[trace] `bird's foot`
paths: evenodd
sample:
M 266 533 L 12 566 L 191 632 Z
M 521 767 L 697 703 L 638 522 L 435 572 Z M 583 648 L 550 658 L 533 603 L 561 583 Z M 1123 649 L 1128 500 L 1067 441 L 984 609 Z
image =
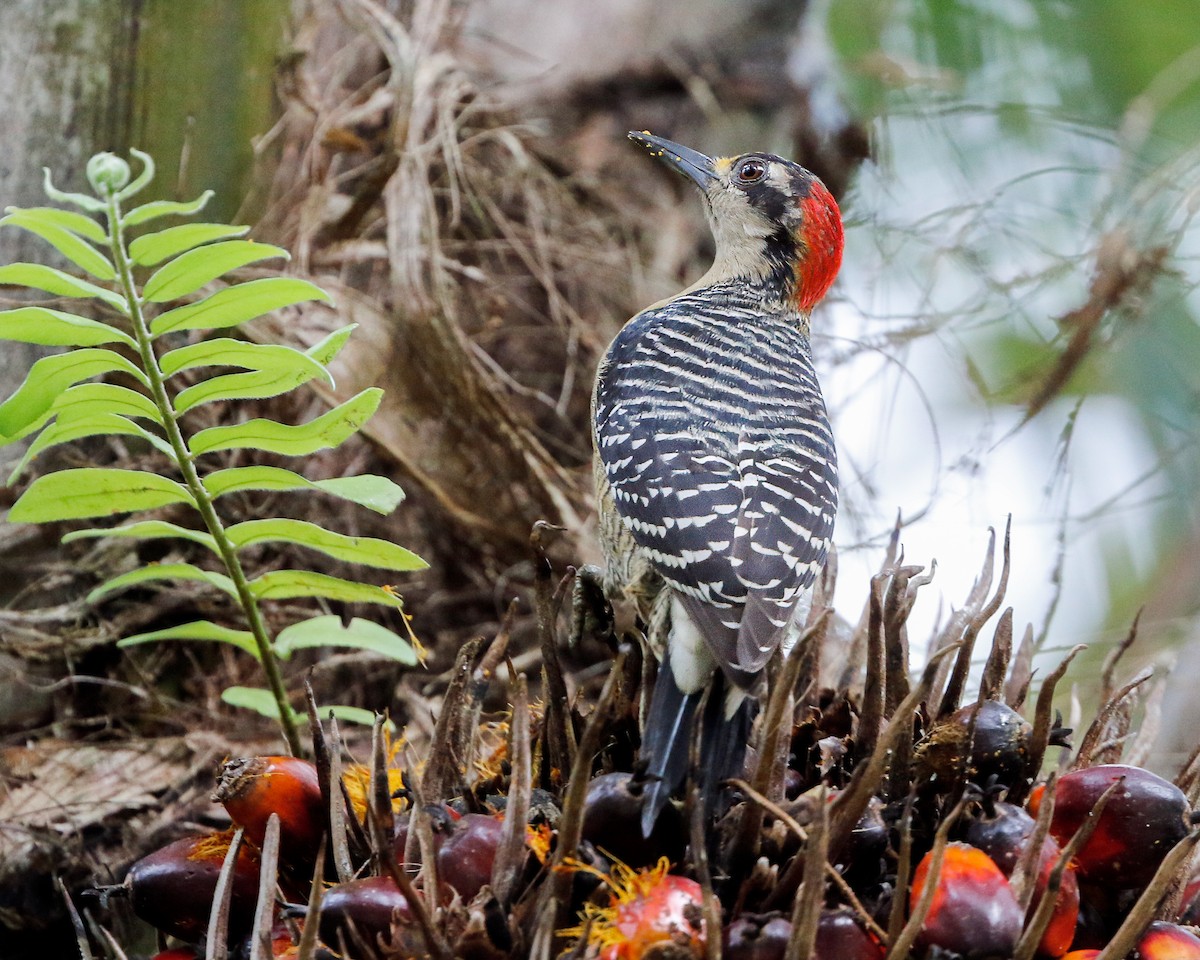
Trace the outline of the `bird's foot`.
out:
M 572 651 L 578 650 L 585 637 L 592 636 L 609 646 L 616 645 L 615 620 L 612 607 L 605 594 L 603 587 L 603 571 L 597 566 L 589 564 L 576 568 L 572 594 L 572 618 L 568 646 Z

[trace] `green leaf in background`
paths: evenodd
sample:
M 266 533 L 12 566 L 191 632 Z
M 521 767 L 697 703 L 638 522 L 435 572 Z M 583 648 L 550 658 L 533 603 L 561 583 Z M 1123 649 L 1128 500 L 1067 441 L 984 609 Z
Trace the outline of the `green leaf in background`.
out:
M 165 477 L 141 471 L 112 468 L 77 468 L 45 475 L 36 479 L 9 511 L 9 521 L 34 523 L 105 516 L 137 510 L 154 509 L 174 503 L 193 503 L 190 493 L 182 484 Z
M 251 590 L 258 600 L 277 600 L 307 597 L 319 597 L 347 602 L 371 603 L 397 608 L 402 607 L 402 601 L 393 593 L 380 587 L 304 570 L 276 570 L 262 574 L 250 582 Z
M 166 215 L 191 216 L 199 212 L 204 207 L 214 194 L 212 190 L 206 190 L 200 197 L 193 201 L 184 202 L 168 201 L 154 201 L 132 209 L 121 218 L 122 225 L 127 228 L 138 225 Z
M 56 399 L 70 386 L 97 375 L 117 371 L 126 373 L 148 386 L 145 375 L 127 359 L 108 349 L 97 347 L 75 349 L 71 352 L 42 358 L 34 363 L 23 383 L 0 406 L 0 445 L 17 438 L 22 430 L 48 413 Z
M 77 234 L 26 210 L 12 209 L 8 215 L 0 219 L 0 226 L 7 225 L 19 226 L 37 235 L 51 244 L 67 259 L 86 272 L 103 281 L 110 281 L 116 279 L 116 272 L 111 262 Z
M 112 412 L 100 412 L 57 420 L 45 427 L 30 445 L 7 479 L 7 484 L 11 486 L 35 457 L 48 448 L 92 436 L 109 435 L 120 435 L 135 436 L 145 440 L 167 456 L 172 456 L 172 451 L 168 443 L 125 417 Z
M 194 249 L 180 255 L 155 272 L 146 283 L 142 292 L 143 298 L 150 302 L 164 302 L 192 294 L 208 283 L 230 271 L 265 259 L 278 258 L 289 259 L 290 255 L 282 248 L 268 244 L 242 240 L 229 240 Z
M 413 553 L 386 540 L 366 537 L 353 537 L 329 531 L 311 522 L 282 518 L 246 521 L 229 527 L 226 534 L 239 550 L 266 542 L 283 542 L 308 547 L 340 560 L 395 571 L 412 571 L 426 569 L 428 565 Z
M 200 544 L 216 554 L 217 548 L 214 538 L 208 532 L 186 528 L 170 522 L 158 520 L 146 520 L 111 528 L 92 528 L 70 532 L 61 539 L 64 544 L 83 539 L 111 538 L 127 538 L 147 540 L 166 538 L 176 538 L 188 540 Z
M 125 316 L 129 312 L 124 297 L 90 282 L 45 265 L 29 263 L 12 263 L 0 267 L 0 284 L 22 285 L 58 296 L 74 298 L 97 298 Z M 114 331 L 117 336 L 126 337 L 121 333 Z M 132 345 L 133 338 L 127 338 Z M 7 339 L 17 339 L 9 335 Z
M 320 716 L 327 716 L 332 715 L 342 722 L 349 722 L 368 727 L 374 726 L 377 714 L 373 711 L 357 707 L 342 705 L 322 705 L 320 709 Z M 397 729 L 393 721 L 389 720 L 384 723 L 385 729 L 393 736 Z M 309 720 L 305 714 L 304 721 Z
M 243 236 L 249 231 L 249 227 L 207 223 L 184 224 L 141 236 L 131 242 L 129 246 L 129 255 L 137 266 L 152 266 L 193 248 L 219 240 Z
M 251 710 L 267 718 L 278 721 L 280 718 L 278 705 L 270 690 L 240 686 L 232 686 L 223 691 L 221 697 L 222 701 L 233 707 Z M 353 723 L 369 727 L 374 725 L 376 714 L 372 711 L 357 707 L 341 705 L 321 705 L 320 710 L 321 716 L 333 715 L 340 721 Z M 291 710 L 293 721 L 299 724 L 307 724 L 309 719 L 306 713 L 301 713 Z M 384 726 L 394 735 L 396 729 L 394 723 L 387 721 Z
M 232 645 L 248 653 L 257 659 L 258 652 L 252 632 L 232 629 L 205 620 L 201 620 L 131 636 L 118 641 L 117 647 L 127 647 L 168 640 L 213 641 Z
M 182 414 L 202 404 L 217 401 L 243 399 L 262 399 L 280 395 L 316 378 L 322 378 L 332 387 L 332 378 L 324 366 L 304 353 L 285 346 L 279 346 L 268 354 L 259 354 L 259 360 L 269 365 L 256 370 L 214 377 L 184 389 L 175 398 L 174 407 L 177 414 Z
M 403 490 L 391 480 L 377 475 L 364 475 L 311 481 L 287 469 L 265 466 L 246 466 L 215 471 L 203 478 L 203 484 L 214 498 L 230 493 L 248 490 L 281 491 L 318 491 L 356 503 L 383 515 L 390 514 L 404 498 Z
M 127 587 L 144 583 L 181 580 L 206 583 L 219 589 L 232 597 L 236 597 L 236 589 L 231 579 L 225 575 L 204 570 L 192 563 L 170 563 L 152 564 L 128 572 L 109 579 L 92 590 L 87 597 L 89 603 L 95 603 L 107 595 Z
M 105 323 L 66 312 L 40 307 L 23 307 L 0 312 L 0 339 L 50 346 L 90 346 L 118 342 L 136 348 L 133 339 L 123 332 Z M 6 268 L 0 267 L 0 283 Z
M 270 690 L 240 686 L 231 686 L 222 691 L 221 697 L 222 701 L 237 708 L 248 709 L 272 720 L 280 721 L 280 712 L 278 704 Z M 300 723 L 305 722 L 307 716 L 291 710 L 293 721 Z
M 299 425 L 284 425 L 267 419 L 254 419 L 243 424 L 208 428 L 195 434 L 188 445 L 195 456 L 221 450 L 248 448 L 291 456 L 307 455 L 321 449 L 334 448 L 358 431 L 377 409 L 383 393 L 379 388 L 369 388 L 310 422 Z
M 329 302 L 331 298 L 319 287 L 307 281 L 283 277 L 270 277 L 239 283 L 217 291 L 196 302 L 175 308 L 159 315 L 151 321 L 151 331 L 156 336 L 173 331 L 227 329 L 277 309 L 303 302 L 314 301 Z
M 418 661 L 416 653 L 407 640 L 375 622 L 361 618 L 353 618 L 347 626 L 340 617 L 333 614 L 311 618 L 292 625 L 280 631 L 273 644 L 275 651 L 283 658 L 288 659 L 296 650 L 319 647 L 338 647 L 356 649 L 378 654 L 414 666 Z
M 99 244 L 105 244 L 108 238 L 104 228 L 99 222 L 91 218 L 75 212 L 51 207 L 35 207 L 33 208 L 24 208 L 19 211 L 26 222 L 36 222 L 49 226 L 64 229 Z M 8 208 L 7 213 L 19 212 L 14 208 Z

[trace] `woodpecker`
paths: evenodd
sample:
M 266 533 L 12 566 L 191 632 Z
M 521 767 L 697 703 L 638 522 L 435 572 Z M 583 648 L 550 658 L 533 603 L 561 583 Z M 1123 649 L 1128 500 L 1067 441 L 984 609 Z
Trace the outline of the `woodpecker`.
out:
M 659 667 L 640 752 L 648 778 L 641 826 L 646 836 L 687 771 L 695 712 L 706 688 L 712 687 L 700 727 L 701 783 L 710 799 L 723 779 L 740 774 L 764 669 L 775 650 L 794 646 L 807 615 L 813 584 L 828 555 L 838 501 L 836 451 L 810 348 L 809 314 L 830 288 L 842 261 L 843 231 L 838 205 L 819 179 L 794 162 L 766 153 L 714 158 L 644 132 L 628 136 L 690 180 L 703 196 L 716 247 L 713 265 L 702 278 L 674 297 L 648 307 L 626 323 L 600 362 L 592 400 L 599 531 L 606 561 L 605 592 L 635 601 Z

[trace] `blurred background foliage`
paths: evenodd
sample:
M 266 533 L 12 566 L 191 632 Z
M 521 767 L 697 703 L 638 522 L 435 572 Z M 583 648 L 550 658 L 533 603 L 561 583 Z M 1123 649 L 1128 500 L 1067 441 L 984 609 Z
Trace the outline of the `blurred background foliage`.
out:
M 1200 585 L 1200 307 L 1196 289 L 1200 235 L 1193 223 L 1200 187 L 1200 8 L 1186 0 L 1067 2 L 1060 0 L 885 2 L 829 3 L 826 17 L 849 110 L 869 126 L 875 163 L 863 166 L 849 206 L 854 221 L 842 290 L 852 309 L 840 315 L 839 335 L 880 346 L 901 359 L 929 402 L 922 427 L 935 435 L 945 461 L 924 507 L 936 517 L 955 494 L 955 475 L 966 485 L 992 486 L 982 502 L 998 506 L 1007 499 L 1014 515 L 1016 554 L 1042 562 L 1044 593 L 1029 595 L 1047 614 L 1041 631 L 1052 647 L 1124 633 L 1142 606 L 1142 651 L 1164 660 L 1195 634 Z M 1173 697 L 1175 727 L 1197 719 L 1190 688 L 1199 678 L 1185 649 Z M 1085 316 L 1104 297 L 1103 280 L 1127 267 L 1126 288 L 1096 316 Z M 877 446 L 864 473 L 870 479 L 896 461 Z M 881 518 L 869 508 L 857 526 L 865 537 Z M 1093 650 L 1092 670 L 1106 651 Z

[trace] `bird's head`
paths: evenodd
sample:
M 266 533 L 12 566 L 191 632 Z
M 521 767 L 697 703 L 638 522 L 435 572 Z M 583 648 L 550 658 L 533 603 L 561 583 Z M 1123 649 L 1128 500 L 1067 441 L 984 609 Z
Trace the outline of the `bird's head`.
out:
M 823 183 L 809 171 L 793 162 L 771 154 L 751 153 L 733 157 L 711 158 L 679 144 L 646 133 L 630 132 L 629 137 L 691 180 L 704 194 L 717 248 L 714 263 L 701 285 L 740 278 L 777 287 L 783 299 L 805 315 L 825 296 L 840 267 L 843 248 L 843 228 L 838 205 Z

